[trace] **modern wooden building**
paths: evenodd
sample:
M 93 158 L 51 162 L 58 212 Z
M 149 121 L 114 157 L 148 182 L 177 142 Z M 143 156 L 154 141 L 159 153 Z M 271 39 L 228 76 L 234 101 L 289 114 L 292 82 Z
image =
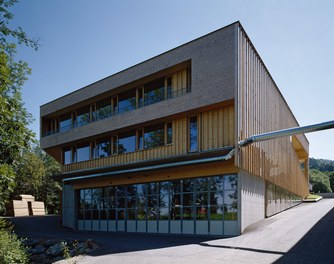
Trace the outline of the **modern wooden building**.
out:
M 240 141 L 252 135 L 298 126 L 297 121 L 240 23 L 236 22 L 85 87 L 41 106 L 41 147 L 62 164 L 63 200 L 63 225 L 79 230 L 111 231 L 176 234 L 217 235 L 225 236 L 240 235 L 248 225 L 293 206 L 308 194 L 308 141 L 304 135 L 288 137 L 252 144 L 242 148 L 237 147 Z

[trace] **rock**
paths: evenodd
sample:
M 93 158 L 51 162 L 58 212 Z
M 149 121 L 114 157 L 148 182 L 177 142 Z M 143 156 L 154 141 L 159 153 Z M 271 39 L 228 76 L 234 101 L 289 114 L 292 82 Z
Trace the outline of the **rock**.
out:
M 34 238 L 28 238 L 24 240 L 23 243 L 25 246 L 32 247 L 38 245 L 40 243 L 40 239 Z
M 46 252 L 47 255 L 55 257 L 56 256 L 58 256 L 63 255 L 64 247 L 64 243 L 59 243 L 55 244 L 48 248 L 48 250 Z
M 42 245 L 37 245 L 36 247 L 32 248 L 29 249 L 28 252 L 29 253 L 32 255 L 40 254 L 45 252 L 46 250 L 46 248 Z
M 49 247 L 57 243 L 57 241 L 48 239 L 49 240 L 44 240 L 42 241 L 42 245 L 47 246 L 45 247 Z

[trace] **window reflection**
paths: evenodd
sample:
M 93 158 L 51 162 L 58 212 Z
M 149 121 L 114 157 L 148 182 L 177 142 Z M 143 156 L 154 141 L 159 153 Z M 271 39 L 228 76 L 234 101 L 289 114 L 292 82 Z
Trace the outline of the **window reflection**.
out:
M 157 80 L 146 85 L 145 84 L 144 91 L 144 103 L 145 105 L 149 105 L 163 100 L 165 99 L 165 91 L 164 78 Z
M 191 152 L 198 151 L 198 128 L 197 117 L 191 117 L 189 121 L 189 151 Z
M 111 103 L 110 99 L 108 99 L 96 103 L 96 120 L 101 120 L 105 118 L 107 118 L 111 116 Z
M 120 94 L 118 97 L 118 112 L 119 114 L 133 110 L 136 108 L 136 90 L 131 90 Z
M 101 188 L 83 189 L 78 192 L 78 219 L 91 220 L 89 219 L 130 220 L 144 221 L 149 220 L 185 220 L 236 221 L 238 217 L 237 177 L 231 175 L 224 176 L 206 177 L 201 178 L 167 181 L 158 183 L 156 182 L 123 186 L 112 186 Z M 225 186 L 231 189 L 224 189 L 224 181 L 228 183 Z
M 85 107 L 77 110 L 76 126 L 81 127 L 79 126 L 88 125 L 86 124 L 90 123 L 90 107 Z
M 85 145 L 77 148 L 77 152 L 76 155 L 77 153 L 76 160 L 77 162 L 86 161 L 90 159 L 90 147 L 89 145 Z
M 160 146 L 164 145 L 164 123 L 153 126 L 147 127 L 144 130 L 144 148 L 146 149 Z
M 121 134 L 120 134 L 118 138 L 118 154 L 126 153 L 130 152 L 134 152 L 136 149 L 136 135 L 135 131 L 127 133 Z

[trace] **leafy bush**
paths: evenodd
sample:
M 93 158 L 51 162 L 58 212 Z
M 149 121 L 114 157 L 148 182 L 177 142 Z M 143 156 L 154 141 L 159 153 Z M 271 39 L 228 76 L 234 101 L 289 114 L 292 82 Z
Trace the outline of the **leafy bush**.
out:
M 317 170 L 312 169 L 309 173 L 310 179 L 310 183 L 312 184 L 314 193 L 323 193 L 332 192 L 331 186 L 330 185 L 330 181 L 328 175 Z
M 28 263 L 29 259 L 25 249 L 20 239 L 18 239 L 16 235 L 11 231 L 11 228 L 6 228 L 9 226 L 7 222 L 3 219 L 0 219 L 0 263 L 5 264 L 24 264 Z

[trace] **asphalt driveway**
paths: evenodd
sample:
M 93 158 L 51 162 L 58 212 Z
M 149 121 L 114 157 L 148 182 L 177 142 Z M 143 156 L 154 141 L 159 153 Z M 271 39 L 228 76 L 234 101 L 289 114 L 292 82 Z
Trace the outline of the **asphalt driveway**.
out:
M 100 249 L 78 260 L 78 263 L 131 263 L 140 264 L 157 263 L 161 264 L 166 263 L 189 263 L 193 264 L 200 263 L 299 263 L 334 263 L 334 199 L 324 199 L 316 203 L 305 203 L 266 219 L 250 227 L 240 237 L 214 239 L 209 237 L 176 236 L 158 235 L 93 232 L 76 232 L 61 226 L 59 216 L 27 217 L 12 218 L 16 225 L 16 233 L 22 236 L 69 239 L 76 239 L 80 240 L 91 239 L 102 245 Z

